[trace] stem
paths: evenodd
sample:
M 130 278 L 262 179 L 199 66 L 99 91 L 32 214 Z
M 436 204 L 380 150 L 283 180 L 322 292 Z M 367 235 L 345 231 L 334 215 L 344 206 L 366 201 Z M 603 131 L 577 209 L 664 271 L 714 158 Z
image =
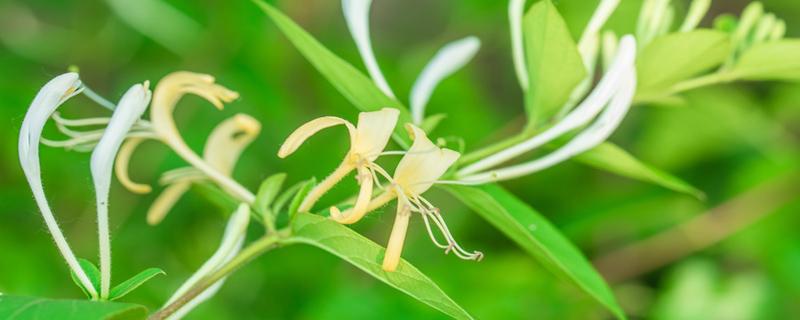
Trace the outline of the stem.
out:
M 183 306 L 188 303 L 215 283 L 241 267 L 258 256 L 278 246 L 280 241 L 286 236 L 284 232 L 280 232 L 264 236 L 251 244 L 245 248 L 235 257 L 216 271 L 200 281 L 183 295 L 167 306 L 150 316 L 148 320 L 156 320 L 165 319 L 177 311 Z
M 665 91 L 660 93 L 641 96 L 637 96 L 634 103 L 636 104 L 644 102 L 656 100 L 663 97 L 671 96 L 676 94 L 694 89 L 719 83 L 728 82 L 734 78 L 730 72 L 721 71 L 709 74 L 680 82 L 674 85 Z
M 348 162 L 349 155 L 347 155 L 342 163 L 327 177 L 313 188 L 306 196 L 298 209 L 299 212 L 309 212 L 317 201 L 329 190 L 350 172 L 355 168 L 355 167 Z

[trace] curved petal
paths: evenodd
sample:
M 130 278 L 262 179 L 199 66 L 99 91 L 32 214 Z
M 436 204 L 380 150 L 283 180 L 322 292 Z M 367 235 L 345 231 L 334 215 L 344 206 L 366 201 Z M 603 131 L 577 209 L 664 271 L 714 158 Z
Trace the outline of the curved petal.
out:
M 524 46 L 522 31 L 522 22 L 526 0 L 511 0 L 509 3 L 508 12 L 510 27 L 513 60 L 517 77 L 523 91 L 527 91 L 529 86 L 529 78 L 525 61 Z
M 407 124 L 406 128 L 413 140 L 413 144 L 407 153 L 400 161 L 395 171 L 394 178 L 395 182 L 402 187 L 404 191 L 417 195 L 421 194 L 428 190 L 447 170 L 460 156 L 458 152 L 448 149 L 443 149 L 438 147 L 430 141 L 421 129 L 411 124 Z
M 77 73 L 66 73 L 56 77 L 43 86 L 34 99 L 29 108 L 22 123 L 19 138 L 19 155 L 21 166 L 37 203 L 49 232 L 52 236 L 59 251 L 72 271 L 92 296 L 97 296 L 97 292 L 85 272 L 80 266 L 65 237 L 59 228 L 45 195 L 42 184 L 39 157 L 39 144 L 43 127 L 48 119 L 56 109 L 68 99 L 80 92 L 81 83 Z
M 342 3 L 344 14 L 350 32 L 356 44 L 363 61 L 371 77 L 380 90 L 390 97 L 394 99 L 395 96 L 383 75 L 377 62 L 371 45 L 369 23 L 369 12 L 372 0 L 343 0 Z
M 130 159 L 135 149 L 146 139 L 140 138 L 130 138 L 123 143 L 119 150 L 115 164 L 115 173 L 119 182 L 130 191 L 135 193 L 144 194 L 151 192 L 152 188 L 149 185 L 137 183 L 132 181 L 129 176 L 128 171 Z
M 153 225 L 160 223 L 181 197 L 188 191 L 191 186 L 191 182 L 181 181 L 167 186 L 157 197 L 152 204 L 147 213 L 147 220 L 148 224 Z
M 378 111 L 359 113 L 359 117 L 356 129 L 355 142 L 351 148 L 356 153 L 364 157 L 370 161 L 374 161 L 385 148 L 395 128 L 399 115 L 399 110 L 392 108 L 384 108 Z
M 261 124 L 253 117 L 243 114 L 238 114 L 225 120 L 218 125 L 214 129 L 208 138 L 205 145 L 203 158 L 212 166 L 224 174 L 230 176 L 237 161 L 244 148 L 252 142 L 260 132 Z
M 349 122 L 341 118 L 329 116 L 325 116 L 309 121 L 298 128 L 289 135 L 279 149 L 278 155 L 280 158 L 284 158 L 296 151 L 309 137 L 326 128 L 338 125 L 344 125 L 347 127 L 351 141 L 351 145 L 355 145 L 356 128 Z
M 340 213 L 337 207 L 331 207 L 330 212 L 331 217 L 333 220 L 343 224 L 352 224 L 357 222 L 366 215 L 369 211 L 368 209 L 372 195 L 373 187 L 373 180 L 369 169 L 360 166 L 358 170 L 359 177 L 360 189 L 354 206 L 349 210 L 345 211 L 345 214 Z
M 463 176 L 493 167 L 547 143 L 574 129 L 587 124 L 606 106 L 623 80 L 623 76 L 633 68 L 636 52 L 636 42 L 632 36 L 625 36 L 620 42 L 619 49 L 612 65 L 594 89 L 585 100 L 559 122 L 542 133 L 479 161 L 460 170 L 458 175 Z
M 433 92 L 437 86 L 442 80 L 465 66 L 475 55 L 480 47 L 480 40 L 474 36 L 470 36 L 450 43 L 441 48 L 423 70 L 415 82 L 411 90 L 410 99 L 411 112 L 414 124 L 420 125 L 424 118 L 425 108 Z
M 108 200 L 113 166 L 116 155 L 123 141 L 133 125 L 141 117 L 150 101 L 151 93 L 148 87 L 149 83 L 145 81 L 145 85 L 137 84 L 130 88 L 123 96 L 117 106 L 100 140 L 92 153 L 90 165 L 96 196 L 98 224 L 100 262 L 100 274 L 101 298 L 107 298 L 110 290 L 111 271 L 110 240 L 108 209 Z

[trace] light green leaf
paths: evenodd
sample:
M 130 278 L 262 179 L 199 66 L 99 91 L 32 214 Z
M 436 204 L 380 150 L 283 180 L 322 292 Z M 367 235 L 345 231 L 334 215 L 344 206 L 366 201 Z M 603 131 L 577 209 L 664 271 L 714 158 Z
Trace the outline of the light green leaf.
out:
M 396 271 L 392 272 L 383 271 L 381 263 L 385 249 L 377 244 L 347 227 L 321 216 L 305 213 L 298 213 L 293 226 L 293 236 L 284 242 L 291 243 L 305 243 L 325 250 L 341 258 L 379 280 L 424 303 L 456 319 L 473 319 L 468 313 L 441 290 L 432 280 L 406 261 L 402 260 Z
M 272 204 L 280 191 L 287 176 L 284 172 L 272 175 L 263 181 L 257 193 L 254 205 L 255 209 L 258 212 L 264 213 L 269 211 L 269 208 Z
M 111 289 L 109 299 L 113 301 L 118 299 L 126 295 L 140 286 L 147 281 L 156 276 L 161 274 L 165 274 L 165 272 L 158 268 L 148 268 L 116 286 Z
M 308 194 L 316 184 L 316 178 L 312 178 L 308 180 L 300 187 L 290 203 L 288 209 L 288 215 L 290 223 L 293 221 L 297 213 L 302 202 Z
M 147 316 L 147 309 L 143 306 L 134 304 L 80 300 L 62 300 L 31 297 L 0 295 L 0 319 L 17 320 L 49 320 L 53 319 L 64 320 L 93 320 L 97 319 L 110 320 L 144 320 Z
M 407 108 L 397 101 L 387 96 L 373 83 L 371 79 L 350 64 L 333 53 L 288 17 L 273 6 L 260 0 L 254 0 L 302 54 L 333 86 L 358 108 L 363 111 L 375 111 L 387 107 L 393 107 L 400 110 L 399 124 L 411 122 L 411 118 Z M 394 138 L 406 148 L 410 141 L 404 131 L 403 125 L 398 125 L 395 129 Z
M 96 265 L 94 265 L 91 261 L 82 258 L 78 258 L 79 264 L 84 271 L 87 276 L 92 284 L 96 292 L 100 292 L 100 272 Z M 71 277 L 73 281 L 83 292 L 89 299 L 95 299 L 98 297 L 93 297 L 89 292 L 83 285 L 74 272 L 71 272 Z
M 495 183 L 481 186 L 461 186 L 453 185 L 442 187 L 453 195 L 513 240 L 552 272 L 572 282 L 599 302 L 620 319 L 625 319 L 624 312 L 617 302 L 611 290 L 596 270 L 578 249 L 548 221 L 527 204 Z
M 525 98 L 528 117 L 528 128 L 532 129 L 550 120 L 568 100 L 573 90 L 587 75 L 581 56 L 566 24 L 550 0 L 544 0 L 534 4 L 524 17 L 523 28 L 527 69 L 529 76 L 529 87 Z
M 703 192 L 684 181 L 668 173 L 643 163 L 623 149 L 611 143 L 606 142 L 575 157 L 575 159 L 586 164 L 627 177 L 639 180 L 650 182 L 675 191 L 692 195 L 702 200 L 706 197 Z
M 725 32 L 705 29 L 700 29 L 688 32 L 673 33 L 657 38 L 643 49 L 637 59 L 637 76 L 638 88 L 637 93 L 641 96 L 657 95 L 680 81 L 684 80 L 720 65 L 729 57 L 732 48 L 729 34 Z
M 744 52 L 731 71 L 732 77 L 745 80 L 788 80 L 793 81 L 800 80 L 800 39 L 786 39 L 756 45 Z

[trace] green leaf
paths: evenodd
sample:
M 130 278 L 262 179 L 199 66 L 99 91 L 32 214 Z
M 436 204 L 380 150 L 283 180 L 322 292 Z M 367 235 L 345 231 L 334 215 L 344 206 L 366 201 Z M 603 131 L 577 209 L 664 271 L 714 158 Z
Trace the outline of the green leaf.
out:
M 259 0 L 254 0 L 301 53 L 333 86 L 358 108 L 363 111 L 375 111 L 387 107 L 393 107 L 400 110 L 399 125 L 395 129 L 394 138 L 405 147 L 409 145 L 410 141 L 403 129 L 403 124 L 412 121 L 408 109 L 399 102 L 387 96 L 374 84 L 372 80 L 350 64 L 333 53 L 283 13 L 271 5 Z
M 277 197 L 287 176 L 284 172 L 272 175 L 263 181 L 257 193 L 254 205 L 255 208 L 258 212 L 263 213 L 270 211 L 269 208 Z
M 653 183 L 674 191 L 688 194 L 696 197 L 701 200 L 705 198 L 705 194 L 701 191 L 688 183 L 668 173 L 643 163 L 623 149 L 611 143 L 606 142 L 575 157 L 575 159 L 586 164 L 627 177 Z
M 637 59 L 637 77 L 638 87 L 637 94 L 644 96 L 657 95 L 680 81 L 684 80 L 720 65 L 729 57 L 732 49 L 730 37 L 726 32 L 704 29 L 699 29 L 690 32 L 674 33 L 657 38 L 649 44 L 642 50 Z
M 617 302 L 611 290 L 597 271 L 577 248 L 548 221 L 527 204 L 520 200 L 497 184 L 489 184 L 481 186 L 460 186 L 454 185 L 442 187 L 484 218 L 523 248 L 549 270 L 563 278 L 572 282 L 599 302 L 620 319 L 625 319 L 624 312 Z
M 78 258 L 79 264 L 84 271 L 87 276 L 92 284 L 96 292 L 100 292 L 100 272 L 98 268 L 90 261 L 82 258 Z M 71 272 L 71 277 L 73 281 L 84 293 L 89 299 L 96 299 L 97 297 L 91 295 L 78 278 L 74 272 Z
M 421 124 L 420 123 L 420 128 L 424 131 L 429 134 L 441 123 L 441 121 L 447 118 L 447 114 L 441 113 L 439 114 L 435 114 L 425 118 Z
M 529 87 L 525 97 L 528 120 L 528 128 L 532 129 L 549 120 L 565 105 L 574 89 L 587 75 L 581 56 L 566 24 L 550 0 L 544 0 L 535 4 L 525 15 L 523 25 L 527 69 L 529 77 Z
M 744 52 L 730 72 L 734 78 L 746 80 L 788 80 L 793 81 L 800 80 L 800 39 L 786 39 L 772 42 L 768 42 L 756 45 Z
M 316 178 L 311 178 L 304 183 L 298 190 L 294 196 L 290 204 L 288 209 L 288 213 L 289 221 L 293 221 L 297 213 L 302 202 L 308 194 L 316 184 Z
M 387 272 L 382 269 L 382 260 L 385 249 L 377 244 L 347 227 L 321 216 L 307 213 L 298 213 L 293 226 L 293 235 L 285 242 L 290 243 L 305 243 L 325 250 L 341 258 L 379 280 L 398 290 L 456 319 L 473 319 L 468 313 L 448 296 L 430 279 L 407 261 L 403 259 L 395 272 Z
M 165 274 L 165 272 L 158 268 L 148 268 L 116 286 L 111 289 L 109 299 L 113 301 L 122 297 L 126 295 L 140 286 L 147 281 L 156 276 L 161 274 Z
M 95 319 L 114 320 L 142 320 L 146 318 L 148 311 L 144 306 L 124 303 L 90 301 L 84 300 L 66 300 L 16 296 L 0 295 L 0 319 L 17 320 L 49 320 L 53 319 L 64 320 L 91 320 Z

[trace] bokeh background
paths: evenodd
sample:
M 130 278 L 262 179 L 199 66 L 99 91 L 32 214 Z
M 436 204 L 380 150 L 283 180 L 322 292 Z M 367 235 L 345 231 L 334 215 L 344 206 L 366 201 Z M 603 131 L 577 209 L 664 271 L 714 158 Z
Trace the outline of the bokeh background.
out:
M 800 84 L 770 82 L 723 85 L 688 92 L 683 106 L 636 106 L 612 139 L 642 160 L 671 172 L 707 192 L 704 201 L 571 162 L 504 184 L 550 219 L 594 261 L 610 281 L 626 311 L 634 318 L 687 319 L 784 319 L 800 317 L 800 204 L 797 183 L 800 118 Z M 81 299 L 44 226 L 18 164 L 16 140 L 26 108 L 42 84 L 72 65 L 79 66 L 84 83 L 115 102 L 132 83 L 157 79 L 177 69 L 215 74 L 219 82 L 239 92 L 242 98 L 219 111 L 197 98 L 186 98 L 176 115 L 186 140 L 199 151 L 214 124 L 236 113 L 248 113 L 261 121 L 264 129 L 239 162 L 234 176 L 253 190 L 267 175 L 287 171 L 290 183 L 326 174 L 337 165 L 347 148 L 344 130 L 323 132 L 285 162 L 274 156 L 283 138 L 298 125 L 320 115 L 337 115 L 354 120 L 358 111 L 328 84 L 251 1 L 127 0 L 86 1 L 42 0 L 1 0 L 0 9 L 0 293 Z M 522 96 L 515 79 L 511 60 L 505 1 L 419 0 L 375 0 L 372 12 L 372 42 L 386 77 L 400 97 L 406 97 L 419 71 L 442 44 L 469 35 L 477 35 L 484 43 L 474 63 L 442 83 L 429 103 L 428 112 L 449 114 L 432 135 L 462 138 L 469 151 L 514 132 L 521 126 Z M 449 295 L 480 319 L 608 319 L 603 308 L 572 286 L 552 276 L 502 234 L 441 191 L 431 193 L 463 245 L 487 253 L 482 263 L 466 262 L 447 256 L 430 244 L 419 220 L 413 221 L 404 256 L 436 281 Z M 189 316 L 198 319 L 369 319 L 444 318 L 441 314 L 392 289 L 333 256 L 311 247 L 293 246 L 268 253 L 232 276 L 218 295 Z M 111 197 L 115 279 L 124 279 L 149 266 L 162 267 L 168 275 L 153 279 L 125 299 L 155 309 L 214 251 L 223 230 L 225 213 L 196 193 L 189 193 L 159 226 L 148 226 L 143 216 L 156 194 L 133 195 L 114 182 Z M 41 157 L 46 193 L 77 255 L 96 260 L 95 209 L 87 154 L 43 147 Z M 342 17 L 339 0 L 277 1 L 275 3 L 336 53 L 363 69 Z M 184 164 L 161 144 L 149 143 L 140 148 L 132 162 L 133 179 L 155 184 L 159 173 Z M 598 0 L 555 0 L 575 36 L 579 34 Z M 765 7 L 787 21 L 789 36 L 800 37 L 800 2 L 793 0 L 765 0 Z M 379 243 L 385 243 L 394 215 L 377 213 L 354 227 Z M 624 0 L 609 25 L 619 32 L 632 31 L 641 1 Z M 108 115 L 107 111 L 80 96 L 60 109 L 69 117 Z M 710 16 L 740 12 L 748 0 L 715 0 Z M 618 251 L 664 232 L 668 235 L 655 250 Z M 323 200 L 331 203 L 355 190 L 352 180 Z M 702 228 L 681 228 L 682 224 L 715 209 Z M 714 241 L 717 230 L 740 230 L 722 238 Z M 61 138 L 51 124 L 45 129 L 45 137 Z M 263 231 L 253 225 L 253 236 Z

